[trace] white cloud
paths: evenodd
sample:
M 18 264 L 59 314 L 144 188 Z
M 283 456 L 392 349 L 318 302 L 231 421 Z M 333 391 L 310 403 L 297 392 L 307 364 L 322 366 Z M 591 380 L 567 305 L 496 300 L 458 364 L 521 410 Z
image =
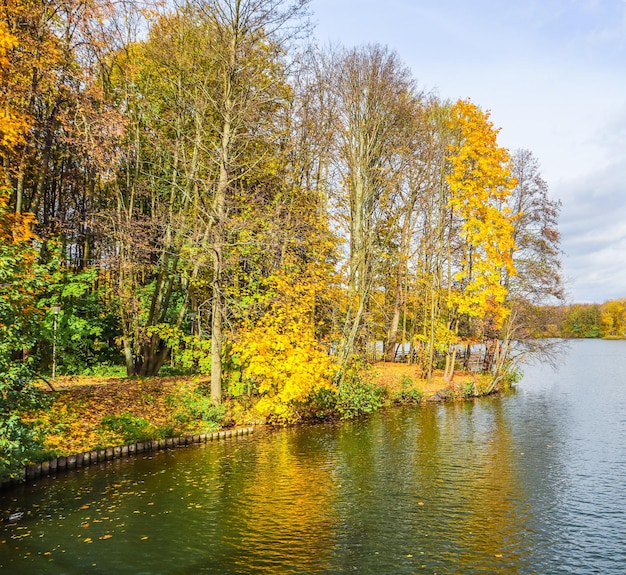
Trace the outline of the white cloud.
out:
M 563 247 L 566 253 L 565 268 L 572 281 L 572 298 L 576 301 L 603 301 L 625 296 L 626 290 L 626 182 L 624 178 L 626 171 L 626 158 L 586 177 L 562 185 L 556 190 L 569 198 L 563 205 L 560 229 L 562 233 Z

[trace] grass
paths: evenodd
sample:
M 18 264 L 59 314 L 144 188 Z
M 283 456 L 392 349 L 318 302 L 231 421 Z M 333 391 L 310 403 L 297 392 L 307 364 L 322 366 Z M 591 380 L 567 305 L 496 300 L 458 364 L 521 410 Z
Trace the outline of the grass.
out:
M 432 378 L 429 382 L 422 378 L 417 366 L 404 363 L 377 362 L 374 366 L 377 376 L 376 383 L 385 389 L 389 398 L 407 391 L 415 390 L 421 393 L 423 397 L 427 398 L 437 394 L 448 397 L 458 397 L 467 396 L 467 389 L 475 387 L 480 392 L 488 382 L 489 378 L 473 372 L 457 371 L 451 384 L 444 379 L 442 370 L 435 370 Z
M 197 411 L 205 406 L 212 407 L 203 399 L 207 380 L 189 377 L 159 377 L 130 379 L 119 377 L 74 376 L 57 378 L 54 383 L 55 392 L 47 391 L 52 397 L 52 403 L 46 410 L 30 414 L 29 419 L 42 429 L 47 430 L 44 441 L 45 452 L 60 456 L 73 454 L 147 438 L 149 434 L 156 438 L 166 436 L 194 434 L 213 431 L 226 421 L 226 414 L 214 412 L 211 416 L 203 417 L 204 413 L 196 413 L 194 418 L 183 417 L 191 403 Z M 214 420 L 221 415 L 221 421 Z
M 29 419 L 46 431 L 44 447 L 45 453 L 63 456 L 144 439 L 151 435 L 155 438 L 176 435 L 189 435 L 213 431 L 221 426 L 249 424 L 257 419 L 250 408 L 230 399 L 221 410 L 213 407 L 208 396 L 208 378 L 181 376 L 142 378 L 105 377 L 93 375 L 59 377 L 53 383 L 56 391 L 52 392 L 43 382 L 38 384 L 52 396 L 52 404 L 46 410 L 30 414 Z M 437 394 L 441 397 L 452 398 L 468 397 L 470 390 L 480 390 L 484 384 L 480 375 L 458 371 L 452 385 L 444 381 L 442 372 L 436 371 L 430 383 L 421 379 L 415 365 L 381 362 L 374 365 L 374 383 L 383 389 L 383 396 L 396 403 L 414 403 Z

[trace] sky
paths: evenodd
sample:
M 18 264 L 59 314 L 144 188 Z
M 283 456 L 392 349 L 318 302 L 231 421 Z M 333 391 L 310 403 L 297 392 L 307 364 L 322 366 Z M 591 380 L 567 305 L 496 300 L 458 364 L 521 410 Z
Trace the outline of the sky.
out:
M 501 129 L 498 142 L 512 152 L 521 148 L 530 150 L 539 161 L 552 198 L 562 201 L 560 224 L 563 254 L 563 273 L 570 303 L 601 302 L 626 297 L 626 0 L 311 0 L 312 20 L 316 25 L 314 36 L 320 44 L 334 43 L 349 47 L 368 44 L 383 44 L 395 51 L 412 71 L 419 88 L 437 93 L 442 99 L 468 98 L 491 114 L 492 123 Z

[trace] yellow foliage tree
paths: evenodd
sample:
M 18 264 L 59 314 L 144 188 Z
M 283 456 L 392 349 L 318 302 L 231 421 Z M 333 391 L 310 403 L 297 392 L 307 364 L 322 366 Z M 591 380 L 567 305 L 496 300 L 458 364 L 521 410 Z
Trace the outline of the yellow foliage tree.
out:
M 0 155 L 3 156 L 9 151 L 13 149 L 24 141 L 24 134 L 28 125 L 27 118 L 19 114 L 11 108 L 5 95 L 4 90 L 0 90 Z M 16 47 L 18 43 L 16 37 L 10 33 L 5 23 L 0 21 L 0 85 L 5 86 L 7 82 L 9 71 L 9 52 Z
M 461 219 L 461 231 L 465 247 L 460 267 L 454 277 L 459 288 L 450 290 L 450 302 L 459 313 L 478 317 L 490 313 L 499 327 L 507 314 L 507 309 L 503 306 L 507 293 L 502 281 L 502 272 L 514 273 L 512 254 L 514 246 L 511 223 L 507 201 L 515 184 L 510 172 L 510 157 L 508 151 L 497 144 L 497 133 L 489 119 L 489 115 L 469 101 L 459 101 L 451 110 L 451 121 L 458 131 L 458 139 L 450 148 L 449 159 L 451 170 L 446 179 L 450 189 L 449 205 Z
M 477 318 L 494 330 L 500 328 L 508 313 L 505 303 L 507 291 L 503 281 L 503 274 L 513 275 L 515 271 L 512 256 L 514 245 L 513 230 L 507 201 L 516 182 L 511 175 L 510 157 L 508 151 L 497 144 L 498 130 L 494 129 L 488 114 L 469 101 L 460 100 L 451 108 L 450 128 L 457 135 L 448 150 L 449 172 L 445 178 L 449 188 L 449 206 L 459 221 L 462 242 L 453 277 L 453 282 L 448 287 L 448 305 L 450 313 L 450 324 L 458 326 L 459 316 Z
M 316 307 L 320 294 L 328 285 L 328 278 L 322 269 L 312 265 L 302 273 L 297 270 L 277 274 L 269 278 L 268 284 L 273 301 L 256 326 L 250 327 L 242 333 L 233 350 L 241 359 L 243 377 L 255 382 L 261 397 L 257 405 L 258 412 L 268 419 L 281 422 L 295 422 L 304 415 L 307 400 L 316 392 L 323 389 L 335 391 L 330 381 L 339 367 L 319 342 L 316 336 Z
M 0 241 L 6 244 L 25 244 L 33 239 L 32 226 L 34 219 L 33 214 L 10 214 L 7 208 L 10 186 L 3 178 L 0 182 Z M 24 134 L 28 124 L 25 117 L 13 111 L 0 90 L 0 158 L 5 159 L 6 154 L 24 141 Z M 9 52 L 18 45 L 17 38 L 10 33 L 5 23 L 0 20 L 0 84 L 4 85 L 10 71 Z M 28 269 L 31 263 L 27 258 L 22 261 L 22 269 Z M 4 160 L 0 165 L 0 174 L 3 174 L 3 168 L 7 165 Z
M 625 335 L 626 331 L 626 299 L 620 299 L 618 300 L 613 300 L 603 303 L 600 309 L 602 328 L 605 336 L 614 337 L 621 337 Z

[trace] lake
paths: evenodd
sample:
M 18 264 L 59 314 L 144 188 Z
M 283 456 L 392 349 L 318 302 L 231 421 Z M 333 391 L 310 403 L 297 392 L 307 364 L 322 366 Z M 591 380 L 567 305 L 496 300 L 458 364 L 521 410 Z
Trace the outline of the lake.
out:
M 0 565 L 3 573 L 42 574 L 334 574 L 352 573 L 373 574 L 623 574 L 626 570 L 626 341 L 572 341 L 558 372 L 545 365 L 529 365 L 515 392 L 474 401 L 389 409 L 358 421 L 286 429 L 152 454 L 137 459 L 86 468 L 0 494 L 0 516 L 20 509 L 26 515 L 15 524 L 0 524 Z

